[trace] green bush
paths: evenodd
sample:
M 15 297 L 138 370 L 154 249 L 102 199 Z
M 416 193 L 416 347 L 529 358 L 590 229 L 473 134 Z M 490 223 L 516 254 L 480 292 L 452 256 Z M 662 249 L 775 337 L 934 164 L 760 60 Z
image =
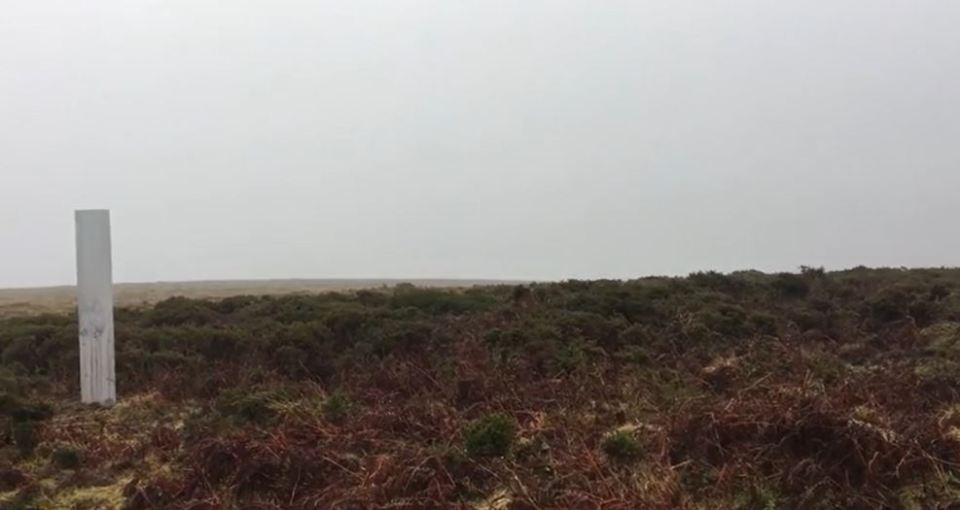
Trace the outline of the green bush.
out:
M 809 279 L 820 279 L 826 276 L 826 270 L 822 267 L 801 266 L 800 269 L 801 275 Z
M 515 304 L 519 304 L 528 301 L 532 295 L 530 288 L 524 285 L 518 285 L 513 287 L 511 295 L 512 299 Z
M 941 284 L 935 284 L 929 289 L 928 296 L 931 301 L 938 302 L 943 300 L 950 296 L 952 292 L 950 288 L 945 285 Z
M 614 354 L 614 357 L 618 360 L 628 363 L 638 365 L 647 365 L 656 358 L 647 348 L 637 345 L 626 345 Z
M 62 447 L 55 449 L 51 455 L 51 460 L 55 466 L 61 469 L 68 469 L 72 470 L 76 469 L 80 466 L 82 459 L 80 452 L 76 449 L 71 447 Z
M 289 345 L 282 345 L 274 352 L 274 360 L 277 370 L 282 374 L 295 380 L 305 374 L 306 370 L 306 364 L 309 361 L 307 353 L 302 349 Z
M 283 396 L 274 391 L 245 389 L 241 388 L 224 392 L 218 400 L 217 407 L 221 414 L 237 422 L 264 425 L 273 421 L 278 416 L 273 404 L 284 399 Z
M 334 392 L 322 403 L 321 408 L 324 415 L 331 421 L 337 423 L 343 421 L 352 409 L 354 404 L 346 395 L 340 392 Z
M 948 388 L 955 387 L 960 384 L 960 363 L 953 360 L 936 357 L 932 357 L 921 361 L 915 365 L 913 371 L 916 378 L 922 383 L 937 385 Z
M 31 421 L 22 421 L 13 423 L 12 432 L 13 441 L 21 455 L 26 456 L 31 456 L 37 445 L 37 441 L 35 427 L 35 423 Z
M 584 365 L 587 361 L 588 357 L 588 353 L 591 349 L 590 344 L 580 337 L 575 337 L 561 343 L 553 349 L 550 366 L 553 371 L 560 372 L 570 372 Z
M 810 291 L 810 286 L 806 279 L 802 276 L 790 273 L 780 273 L 775 278 L 772 283 L 773 288 L 783 297 L 796 299 L 806 297 Z
M 770 335 L 775 335 L 777 332 L 777 320 L 775 315 L 763 312 L 754 312 L 749 315 L 748 320 L 750 328 L 759 334 Z
M 931 298 L 928 291 L 919 290 L 903 285 L 897 285 L 882 289 L 867 300 L 872 318 L 879 324 L 883 324 L 909 318 L 913 319 L 919 325 L 923 326 L 934 322 L 942 312 L 942 302 Z
M 642 457 L 643 449 L 639 441 L 629 431 L 617 431 L 606 436 L 601 443 L 601 450 L 612 460 L 623 463 L 636 461 Z
M 465 433 L 465 450 L 470 457 L 495 457 L 508 455 L 515 441 L 517 426 L 513 419 L 501 414 L 492 414 L 474 422 L 468 427 Z
M 31 337 L 21 337 L 12 341 L 4 348 L 0 357 L 5 365 L 12 366 L 19 365 L 25 368 L 28 373 L 35 373 L 39 365 L 39 357 L 36 351 L 37 342 L 35 338 Z
M 906 318 L 909 314 L 909 310 L 913 300 L 913 295 L 907 288 L 899 287 L 891 287 L 882 289 L 869 299 L 868 303 L 872 317 L 880 323 L 890 322 Z
M 728 304 L 719 304 L 703 310 L 697 314 L 697 320 L 710 330 L 723 336 L 732 337 L 749 335 L 750 330 L 747 318 L 747 312 L 740 306 Z
M 27 401 L 15 395 L 0 392 L 0 414 L 8 417 L 17 422 L 45 420 L 53 416 L 53 409 L 49 404 L 42 402 L 37 402 Z
M 618 343 L 621 332 L 631 326 L 626 320 L 620 317 L 606 317 L 597 313 L 573 311 L 566 311 L 550 314 L 545 318 L 550 322 L 558 326 L 564 338 L 581 338 L 605 346 L 610 346 Z
M 417 346 L 429 344 L 433 338 L 433 328 L 428 322 L 418 319 L 408 319 L 404 320 L 392 319 L 382 319 L 377 325 L 369 324 L 364 327 L 357 336 L 357 341 L 371 346 L 373 354 L 381 357 L 396 352 L 407 352 Z
M 0 367 L 0 394 L 19 394 L 23 388 L 22 387 L 26 381 L 21 380 L 15 373 L 8 368 L 4 367 Z
M 789 311 L 788 316 L 800 331 L 806 331 L 820 329 L 824 328 L 827 322 L 825 314 L 809 308 L 800 308 Z
M 735 276 L 723 274 L 715 271 L 709 271 L 705 272 L 699 272 L 691 273 L 686 280 L 694 285 L 711 290 L 728 294 L 734 294 L 743 291 L 746 287 L 745 282 Z
M 750 487 L 737 493 L 733 506 L 734 510 L 776 510 L 781 507 L 778 502 L 779 499 L 776 492 L 766 486 L 755 484 Z
M 432 289 L 402 288 L 398 286 L 390 300 L 391 306 L 395 308 L 413 308 L 432 315 L 457 314 L 488 309 L 496 304 L 496 300 L 484 293 L 459 292 L 450 290 Z
M 310 378 L 315 379 L 325 379 L 332 375 L 334 358 L 357 340 L 337 342 L 335 335 L 327 325 L 320 321 L 312 320 L 308 322 L 292 323 L 281 326 L 275 337 L 269 342 L 269 349 L 272 353 L 273 363 L 277 370 L 283 374 L 294 379 Z M 357 336 L 352 331 L 350 337 Z
M 179 326 L 188 325 L 203 326 L 217 322 L 218 314 L 207 301 L 177 297 L 172 297 L 157 303 L 147 312 L 146 323 L 153 326 Z
M 642 346 L 650 344 L 654 338 L 647 326 L 640 324 L 634 324 L 623 330 L 619 333 L 618 338 L 619 342 L 624 345 L 629 345 Z
M 223 329 L 207 327 L 205 328 L 192 328 L 187 330 L 191 334 L 185 340 L 189 342 L 193 351 L 208 361 L 221 361 L 238 359 L 249 352 L 248 338 L 242 329 L 238 328 Z

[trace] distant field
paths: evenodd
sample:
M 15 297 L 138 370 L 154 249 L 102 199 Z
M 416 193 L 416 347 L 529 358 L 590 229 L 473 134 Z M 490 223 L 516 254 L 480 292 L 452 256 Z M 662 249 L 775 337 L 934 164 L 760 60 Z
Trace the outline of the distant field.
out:
M 451 288 L 516 283 L 503 280 L 430 279 L 287 279 L 283 280 L 246 280 L 134 283 L 120 283 L 115 286 L 115 299 L 118 307 L 147 305 L 175 296 L 203 299 L 214 299 L 237 295 L 264 295 L 305 294 L 366 289 L 393 286 L 400 283 L 410 283 L 420 287 L 440 287 Z M 75 286 L 58 286 L 52 287 L 0 289 L 0 318 L 28 314 L 69 312 L 75 308 Z

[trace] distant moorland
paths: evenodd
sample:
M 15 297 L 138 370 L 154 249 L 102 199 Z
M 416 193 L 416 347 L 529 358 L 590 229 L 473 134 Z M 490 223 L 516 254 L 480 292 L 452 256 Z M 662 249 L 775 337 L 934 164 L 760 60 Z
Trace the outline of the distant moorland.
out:
M 306 294 L 322 292 L 359 290 L 393 286 L 400 283 L 410 283 L 420 287 L 436 287 L 457 288 L 492 284 L 519 283 L 514 281 L 467 279 L 268 279 L 264 280 L 233 280 L 135 283 L 119 283 L 115 285 L 115 300 L 118 307 L 132 307 L 152 304 L 168 298 L 177 296 L 198 299 L 212 299 L 240 295 L 265 295 Z M 0 289 L 0 318 L 28 314 L 69 312 L 76 307 L 75 287 L 71 286 Z

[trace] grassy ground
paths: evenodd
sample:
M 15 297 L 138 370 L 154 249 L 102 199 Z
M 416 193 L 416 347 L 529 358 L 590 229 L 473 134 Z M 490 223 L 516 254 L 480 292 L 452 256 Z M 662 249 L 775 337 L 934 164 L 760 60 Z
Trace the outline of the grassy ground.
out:
M 310 295 L 232 297 L 215 301 L 178 298 L 117 312 L 117 356 L 120 403 L 107 409 L 77 405 L 76 320 L 67 314 L 0 319 L 0 508 L 339 508 L 592 509 L 957 508 L 960 493 L 960 270 L 854 270 L 829 274 L 808 268 L 802 274 L 702 273 L 688 277 L 483 287 L 455 290 L 399 288 Z

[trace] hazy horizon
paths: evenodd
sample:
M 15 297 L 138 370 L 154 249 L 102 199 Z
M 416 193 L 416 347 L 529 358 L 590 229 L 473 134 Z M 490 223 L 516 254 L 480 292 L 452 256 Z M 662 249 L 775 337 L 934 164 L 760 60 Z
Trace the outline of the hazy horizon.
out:
M 382 278 L 345 277 L 341 278 L 259 278 L 237 279 L 217 279 L 181 280 L 169 281 L 165 280 L 147 281 L 114 281 L 114 286 L 164 285 L 168 284 L 185 285 L 223 284 L 246 283 L 294 283 L 298 282 L 313 283 L 358 283 L 367 282 L 373 284 L 387 284 L 431 282 L 442 282 L 493 283 L 533 282 L 533 280 L 511 279 L 463 278 Z M 75 283 L 64 284 L 13 286 L 0 288 L 0 290 L 22 290 L 56 288 L 69 288 L 76 287 Z
M 235 278 L 213 279 L 167 280 L 114 281 L 114 286 L 185 285 L 223 284 L 294 283 L 298 282 L 311 283 L 367 283 L 378 286 L 405 283 L 418 284 L 430 281 L 434 287 L 438 283 L 464 283 L 471 285 L 534 283 L 552 283 L 579 279 L 575 277 L 551 279 L 462 277 L 437 278 L 421 277 L 414 278 L 396 277 L 353 277 L 347 276 L 332 278 L 289 277 L 285 278 Z M 779 270 L 762 271 L 757 269 L 745 268 L 725 271 L 707 268 L 681 273 L 640 274 L 621 277 L 597 277 L 592 280 L 600 280 L 604 279 L 625 281 L 649 278 L 685 278 L 697 273 L 712 272 L 734 275 L 741 273 L 760 273 L 770 275 L 786 273 L 801 274 L 803 266 Z M 838 268 L 825 268 L 821 266 L 814 269 L 825 269 L 828 273 L 851 271 L 861 268 L 872 270 L 953 270 L 960 268 L 956 266 L 857 266 Z M 73 283 L 30 285 L 15 285 L 0 287 L 0 291 L 7 291 L 55 288 L 72 288 L 77 285 Z
M 953 235 L 954 218 L 960 216 L 960 93 L 960 3 L 921 0 L 915 2 L 825 1 L 791 3 L 742 0 L 657 2 L 544 0 L 289 2 L 154 0 L 11 0 L 0 20 L 0 255 L 0 288 L 69 285 L 75 281 L 73 210 L 87 208 L 111 209 L 116 282 L 311 278 L 446 278 L 543 280 L 685 274 L 699 270 L 795 270 L 801 265 L 839 269 L 857 266 L 932 267 L 960 265 L 960 237 Z

